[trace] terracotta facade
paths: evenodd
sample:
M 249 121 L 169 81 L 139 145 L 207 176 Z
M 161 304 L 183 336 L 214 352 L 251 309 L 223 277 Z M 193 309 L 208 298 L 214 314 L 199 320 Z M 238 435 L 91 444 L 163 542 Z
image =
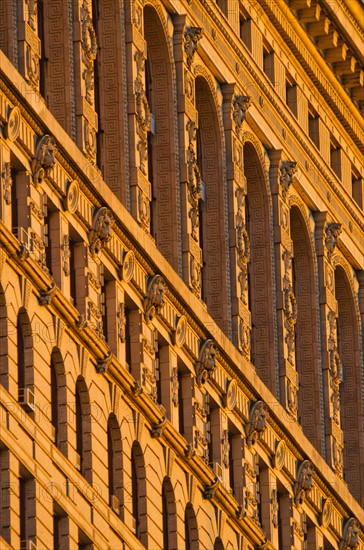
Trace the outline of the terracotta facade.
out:
M 213 550 L 343 550 L 364 548 L 364 376 L 363 349 L 364 295 L 364 226 L 363 51 L 363 7 L 357 1 L 301 0 L 200 0 L 3 0 L 0 7 L 0 450 L 0 548 Z

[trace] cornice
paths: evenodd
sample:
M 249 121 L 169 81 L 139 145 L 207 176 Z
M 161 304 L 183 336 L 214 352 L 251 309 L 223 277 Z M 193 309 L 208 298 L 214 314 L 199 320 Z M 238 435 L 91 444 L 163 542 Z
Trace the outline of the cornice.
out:
M 295 18 L 283 0 L 259 0 L 265 7 L 265 13 L 272 21 L 278 31 L 283 32 L 286 38 L 295 51 L 304 67 L 328 104 L 336 114 L 355 143 L 360 151 L 364 152 L 364 134 L 362 127 L 360 114 L 338 82 L 334 75 L 316 49 L 304 30 Z M 215 5 L 205 0 L 200 1 L 230 46 L 241 61 L 244 47 L 231 28 L 225 18 L 221 18 Z M 290 18 L 285 14 L 289 10 Z

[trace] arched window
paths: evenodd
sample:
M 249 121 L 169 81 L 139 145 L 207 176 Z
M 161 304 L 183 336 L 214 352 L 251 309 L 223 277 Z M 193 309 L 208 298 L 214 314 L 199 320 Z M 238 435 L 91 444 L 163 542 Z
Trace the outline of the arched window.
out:
M 119 515 L 121 515 L 122 491 L 123 482 L 122 461 L 122 450 L 121 433 L 115 414 L 110 414 L 108 422 L 108 429 L 107 433 L 108 439 L 108 480 L 110 505 L 115 512 Z
M 198 529 L 196 516 L 193 507 L 191 503 L 187 503 L 185 511 L 185 550 L 199 550 L 198 533 Z
M 363 475 L 364 459 L 362 446 L 363 436 L 363 428 L 360 419 L 364 412 L 358 408 L 362 406 L 361 394 L 362 388 L 360 374 L 359 327 L 359 321 L 356 311 L 354 298 L 348 278 L 343 267 L 337 266 L 335 270 L 335 295 L 338 303 L 337 336 L 338 351 L 342 366 L 342 381 L 340 388 L 341 412 L 340 416 L 344 439 L 344 454 L 343 458 L 344 472 L 344 478 L 348 485 L 349 489 L 357 500 L 363 503 L 364 487 Z
M 296 366 L 299 378 L 298 407 L 298 417 L 305 434 L 318 450 L 323 451 L 320 447 L 322 440 L 322 424 L 320 414 L 320 378 L 318 362 L 317 323 L 317 314 L 314 263 L 313 253 L 306 224 L 300 210 L 297 206 L 292 206 L 290 213 L 290 220 L 291 236 L 293 243 L 293 259 L 292 263 L 293 279 L 293 288 L 297 303 L 297 322 L 295 328 L 295 338 Z
M 215 541 L 214 546 L 214 550 L 224 550 L 224 546 L 221 539 L 219 538 L 218 537 Z
M 21 308 L 18 313 L 17 326 L 17 354 L 18 376 L 18 398 L 23 407 L 27 412 L 31 412 L 35 410 L 34 389 L 34 378 L 33 355 L 33 342 L 31 324 L 27 313 L 25 309 Z
M 147 524 L 146 501 L 146 477 L 144 457 L 139 442 L 134 442 L 132 447 L 131 460 L 132 488 L 132 512 L 135 522 L 135 530 L 137 538 L 147 547 Z
M 177 539 L 176 535 L 177 531 L 176 518 L 176 506 L 174 493 L 172 485 L 169 479 L 165 478 L 162 487 L 162 509 L 163 531 L 163 550 L 172 550 L 177 548 Z
M 151 128 L 148 134 L 148 178 L 151 185 L 150 232 L 156 241 L 156 245 L 173 267 L 178 271 L 180 251 L 178 247 L 180 227 L 179 204 L 179 190 L 177 185 L 178 177 L 177 145 L 175 141 L 175 118 L 176 120 L 174 89 L 175 78 L 172 49 L 168 47 L 169 40 L 165 26 L 157 11 L 149 4 L 144 9 L 144 36 L 147 47 L 147 59 L 145 65 L 145 90 L 151 113 Z
M 104 180 L 112 190 L 124 204 L 128 204 L 128 187 L 129 181 L 127 175 L 129 170 L 128 163 L 127 125 L 126 99 L 124 93 L 124 75 L 126 71 L 125 44 L 125 38 L 122 30 L 125 24 L 124 17 L 125 17 L 123 4 L 114 0 L 92 0 L 92 7 L 93 24 L 97 35 L 98 51 L 94 65 L 95 89 L 95 107 L 98 117 L 97 148 L 97 164 L 101 170 Z M 119 154 L 122 143 L 123 154 Z
M 76 384 L 76 450 L 78 454 L 81 473 L 90 484 L 92 483 L 92 462 L 91 427 L 91 413 L 89 396 L 85 381 L 82 377 L 79 377 Z
M 51 422 L 54 429 L 55 445 L 65 454 L 67 454 L 67 401 L 66 380 L 64 364 L 61 353 L 58 348 L 54 348 L 51 355 L 50 369 L 51 385 Z
M 209 84 L 203 76 L 197 76 L 196 81 L 196 106 L 198 113 L 197 151 L 198 166 L 202 179 L 202 190 L 199 202 L 199 243 L 202 250 L 203 261 L 202 274 L 202 298 L 206 303 L 209 312 L 215 320 L 225 331 L 229 330 L 231 316 L 230 311 L 230 303 L 228 262 L 227 223 L 226 214 L 224 209 L 227 201 L 225 184 L 223 138 L 221 134 L 216 102 Z
M 1 285 L 0 286 L 0 380 L 1 384 L 5 387 L 5 389 L 9 390 L 8 377 L 8 339 L 7 316 L 7 308 L 6 303 L 5 294 Z
M 262 163 L 254 146 L 250 141 L 244 144 L 244 170 L 247 181 L 246 214 L 247 229 L 250 240 L 250 261 L 248 265 L 249 303 L 252 324 L 251 339 L 251 361 L 255 365 L 258 374 L 275 395 L 277 392 L 274 366 L 275 364 L 274 354 L 273 313 L 273 289 L 272 258 L 270 220 L 272 219 L 267 188 L 265 182 Z

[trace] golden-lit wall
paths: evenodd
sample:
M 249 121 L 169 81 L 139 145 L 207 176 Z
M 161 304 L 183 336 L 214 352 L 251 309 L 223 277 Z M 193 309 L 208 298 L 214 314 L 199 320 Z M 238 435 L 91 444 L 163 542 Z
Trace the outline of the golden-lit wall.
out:
M 350 0 L 335 5 L 327 0 L 184 1 L 134 0 L 3 0 L 0 7 L 0 536 L 0 548 L 197 550 L 310 549 L 364 549 L 364 395 L 363 332 L 364 297 L 363 134 L 363 8 Z

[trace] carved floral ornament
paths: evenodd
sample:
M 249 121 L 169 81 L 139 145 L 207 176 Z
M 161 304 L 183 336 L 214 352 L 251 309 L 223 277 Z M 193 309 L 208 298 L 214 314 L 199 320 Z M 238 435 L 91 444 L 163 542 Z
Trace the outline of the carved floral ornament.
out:
M 184 50 L 186 54 L 187 58 L 187 65 L 190 69 L 191 67 L 194 55 L 197 50 L 198 46 L 198 42 L 202 37 L 202 28 L 190 26 L 188 26 L 185 31 L 184 36 Z
M 147 322 L 151 322 L 155 315 L 159 315 L 165 303 L 165 292 L 167 288 L 164 278 L 160 275 L 154 275 L 151 279 L 148 285 L 147 292 L 146 296 L 144 300 L 145 318 Z
M 343 530 L 343 534 L 342 539 L 339 544 L 339 550 L 350 550 L 359 548 L 359 537 L 361 531 L 359 521 L 355 518 L 351 518 L 346 521 Z
M 294 485 L 294 500 L 297 507 L 302 504 L 311 490 L 313 486 L 313 481 L 314 469 L 312 463 L 308 460 L 304 460 L 299 466 L 298 468 L 296 481 Z
M 195 367 L 198 385 L 204 385 L 211 375 L 215 370 L 216 368 L 216 362 L 218 355 L 218 349 L 214 341 L 209 339 L 202 344 L 199 355 L 199 359 L 196 363 Z
M 294 174 L 296 173 L 297 169 L 296 165 L 298 164 L 294 161 L 286 160 L 281 163 L 280 168 L 280 176 L 279 180 L 282 188 L 282 194 L 284 199 L 288 192 L 288 190 L 293 181 Z
M 106 207 L 101 207 L 94 215 L 93 223 L 93 227 L 90 231 L 89 235 L 90 249 L 92 255 L 97 256 L 106 243 L 110 241 L 111 237 L 111 230 L 115 222 L 114 218 L 110 210 Z
M 326 224 L 325 231 L 325 246 L 326 244 L 328 258 L 330 259 L 338 242 L 338 238 L 342 231 L 342 224 L 335 222 L 330 222 Z
M 248 446 L 254 445 L 256 441 L 260 438 L 267 426 L 267 419 L 269 415 L 267 405 L 262 401 L 256 401 L 251 407 L 249 417 L 249 421 L 246 425 L 245 429 L 246 433 L 247 443 Z
M 55 141 L 53 137 L 46 134 L 39 141 L 36 147 L 35 156 L 31 162 L 31 167 L 34 185 L 40 184 L 43 182 L 44 178 L 48 177 L 51 170 L 55 164 L 55 156 L 56 146 Z
M 240 131 L 243 123 L 246 118 L 246 114 L 248 109 L 251 105 L 251 96 L 238 95 L 233 98 L 232 104 L 233 106 L 233 119 L 235 123 L 235 130 L 238 136 L 240 135 Z

